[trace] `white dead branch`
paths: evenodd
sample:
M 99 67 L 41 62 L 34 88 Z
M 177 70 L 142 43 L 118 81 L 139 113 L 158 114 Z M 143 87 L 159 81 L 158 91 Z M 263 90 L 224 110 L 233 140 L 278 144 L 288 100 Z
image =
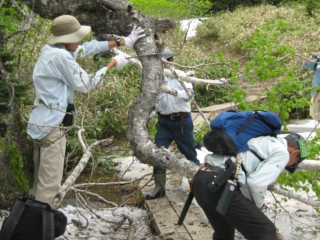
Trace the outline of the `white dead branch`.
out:
M 289 191 L 282 189 L 280 185 L 278 184 L 273 184 L 269 186 L 268 189 L 273 192 L 286 197 L 291 198 L 306 204 L 313 207 L 320 207 L 320 202 L 317 202 L 312 200 L 308 198 L 303 197 L 302 195 L 298 193 L 293 191 Z
M 318 160 L 305 160 L 301 162 L 298 166 L 297 170 L 311 170 L 320 171 L 320 161 Z
M 185 74 L 178 74 L 181 80 L 187 82 L 198 85 L 224 85 L 229 84 L 229 81 L 224 78 L 213 80 L 203 79 L 190 76 L 189 77 L 187 73 Z M 168 69 L 164 69 L 164 75 L 170 77 L 175 78 L 174 74 Z
M 82 193 L 92 196 L 96 198 L 100 201 L 108 205 L 111 205 L 115 207 L 118 207 L 118 204 L 115 203 L 107 200 L 98 194 L 84 190 L 75 189 L 74 187 L 70 187 L 70 190 L 76 191 L 78 193 Z
M 110 145 L 113 141 L 113 137 L 97 141 L 93 143 L 87 148 L 86 148 L 81 136 L 84 129 L 82 129 L 78 131 L 78 133 L 79 141 L 84 150 L 84 154 L 75 168 L 66 180 L 54 198 L 52 203 L 54 207 L 58 207 L 61 203 L 64 197 L 68 191 L 71 186 L 73 186 L 73 184 L 85 167 L 88 161 L 91 157 L 93 153 L 98 146 L 105 146 Z
M 198 85 L 208 85 L 206 86 L 213 85 L 226 85 L 230 83 L 230 81 L 225 79 L 226 78 L 216 79 L 214 80 L 197 78 L 191 75 L 194 75 L 194 71 L 189 71 L 191 72 L 187 72 L 184 74 L 178 74 L 179 78 L 183 81 Z M 142 69 L 142 65 L 138 58 L 131 58 L 129 59 L 128 60 L 130 65 L 134 66 L 135 67 L 141 71 Z M 114 48 L 109 51 L 114 55 L 124 55 L 128 57 L 132 57 L 130 55 L 118 49 Z M 175 78 L 174 74 L 168 69 L 164 69 L 164 75 L 168 77 Z M 170 62 L 165 62 L 168 63 Z

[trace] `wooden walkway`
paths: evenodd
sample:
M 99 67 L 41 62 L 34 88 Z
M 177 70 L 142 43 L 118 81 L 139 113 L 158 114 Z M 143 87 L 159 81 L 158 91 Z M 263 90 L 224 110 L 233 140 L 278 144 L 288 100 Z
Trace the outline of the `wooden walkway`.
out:
M 227 103 L 211 106 L 203 108 L 201 108 L 201 110 L 203 114 L 209 121 L 213 119 L 215 115 L 221 112 L 231 110 L 238 110 L 238 105 L 232 102 L 228 102 L 230 103 Z M 199 112 L 193 111 L 192 113 L 192 117 L 195 128 L 202 125 L 205 120 L 203 118 L 200 114 Z M 259 97 L 257 96 L 249 96 L 245 99 L 249 102 L 254 101 L 258 99 L 262 99 L 266 97 L 264 96 Z
M 188 194 L 185 189 L 181 186 L 182 176 L 178 173 L 167 173 L 166 192 L 166 196 L 153 200 L 145 200 L 145 207 L 151 212 L 152 222 L 152 226 L 156 235 L 165 239 L 184 240 L 197 240 L 212 239 L 213 230 L 202 210 L 197 204 L 195 198 L 193 201 L 186 216 L 182 225 L 181 226 L 177 225 L 178 220 Z M 154 187 L 153 183 L 152 186 L 148 186 L 143 189 L 142 193 L 145 194 L 152 191 Z M 149 179 L 147 178 L 140 183 L 143 184 Z M 152 167 L 148 170 L 152 172 Z M 185 183 L 188 180 L 184 179 Z

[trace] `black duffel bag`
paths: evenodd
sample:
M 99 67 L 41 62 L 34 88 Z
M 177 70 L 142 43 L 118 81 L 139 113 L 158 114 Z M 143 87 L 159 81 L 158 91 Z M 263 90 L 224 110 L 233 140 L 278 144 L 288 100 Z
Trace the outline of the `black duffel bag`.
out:
M 60 211 L 51 208 L 51 206 L 47 203 L 36 200 L 33 196 L 23 196 L 16 200 L 14 204 L 11 208 L 9 216 L 4 220 L 0 233 L 0 240 L 52 240 L 58 237 L 64 233 L 67 225 L 67 217 Z

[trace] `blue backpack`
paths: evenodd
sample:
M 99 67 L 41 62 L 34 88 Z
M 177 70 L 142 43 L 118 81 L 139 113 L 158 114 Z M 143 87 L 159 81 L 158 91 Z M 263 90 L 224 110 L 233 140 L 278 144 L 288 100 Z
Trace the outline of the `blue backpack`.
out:
M 233 111 L 231 110 L 226 112 L 222 112 L 212 120 L 210 124 L 211 130 L 204 137 L 204 146 L 210 151 L 219 154 L 234 156 L 241 152 L 250 150 L 247 143 L 251 138 L 270 135 L 275 137 L 280 132 L 282 125 L 280 118 L 274 113 L 266 111 Z

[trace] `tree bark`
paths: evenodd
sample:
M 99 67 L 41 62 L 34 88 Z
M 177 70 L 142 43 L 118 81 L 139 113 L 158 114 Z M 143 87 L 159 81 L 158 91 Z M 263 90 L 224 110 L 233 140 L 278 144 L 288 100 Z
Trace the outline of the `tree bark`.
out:
M 303 161 L 298 165 L 297 170 L 313 170 L 320 171 L 320 161 L 318 160 L 305 160 Z

